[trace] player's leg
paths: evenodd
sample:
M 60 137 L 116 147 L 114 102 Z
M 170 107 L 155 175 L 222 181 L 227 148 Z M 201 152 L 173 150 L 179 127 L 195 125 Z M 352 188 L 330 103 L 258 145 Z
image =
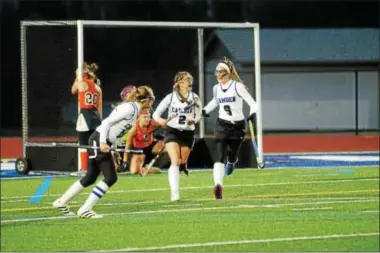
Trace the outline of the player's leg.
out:
M 181 144 L 180 149 L 181 153 L 180 155 L 181 159 L 180 168 L 180 172 L 183 171 L 187 176 L 189 173 L 189 171 L 187 167 L 187 162 L 190 155 L 190 153 L 194 143 L 194 131 L 183 131 L 182 141 Z
M 216 199 L 222 199 L 223 184 L 223 180 L 225 172 L 224 160 L 225 161 L 226 160 L 227 146 L 226 139 L 220 138 L 219 138 L 215 140 L 215 160 L 213 168 L 214 190 L 214 195 Z
M 130 170 L 131 175 L 138 175 L 142 173 L 144 160 L 145 160 L 145 154 L 135 154 L 131 157 L 131 161 Z
M 153 144 L 151 151 L 154 154 L 156 154 L 161 150 L 161 152 L 165 152 L 165 150 L 166 149 L 160 150 L 165 146 L 164 141 L 160 140 L 156 141 Z
M 83 218 L 102 218 L 103 216 L 95 213 L 92 209 L 96 204 L 98 200 L 104 196 L 110 187 L 111 187 L 116 183 L 117 179 L 117 175 L 112 158 L 112 156 L 110 152 L 105 153 L 100 151 L 96 158 L 96 162 L 103 173 L 104 179 L 96 184 L 89 196 L 83 205 L 78 209 L 78 215 Z
M 150 146 L 144 149 L 145 158 L 143 162 L 141 175 L 144 175 L 145 173 L 150 174 L 157 174 L 161 173 L 161 172 L 160 168 L 156 167 L 152 167 L 157 160 L 157 154 L 160 158 L 160 153 L 164 152 L 165 147 L 163 141 L 154 141 Z M 154 163 L 147 167 L 152 166 L 149 168 L 145 167 L 152 162 Z M 147 173 L 148 168 L 149 170 Z
M 227 147 L 227 141 L 229 134 L 230 124 L 218 119 L 216 123 L 215 134 L 215 147 L 213 172 L 214 186 L 214 195 L 216 199 L 222 199 L 223 184 L 223 180 L 225 172 L 225 168 L 224 164 L 226 159 L 228 145 Z
M 81 192 L 87 187 L 95 182 L 97 178 L 100 173 L 100 169 L 97 164 L 96 159 L 98 151 L 96 150 L 90 150 L 90 155 L 88 171 L 84 177 L 77 181 L 68 188 L 65 193 L 54 202 L 53 205 L 55 207 L 59 210 L 65 215 L 76 215 L 69 210 L 68 206 L 69 201 Z M 98 135 L 99 134 L 95 133 L 90 136 L 89 143 L 93 143 L 92 145 L 96 147 Z
M 237 163 L 238 159 L 238 155 L 243 142 L 244 137 L 236 136 L 234 137 L 236 138 L 230 138 L 227 142 L 228 147 L 227 156 L 227 160 L 225 168 L 225 173 L 227 176 L 232 174 L 233 170 L 234 172 L 235 164 Z
M 227 156 L 227 160 L 225 168 L 225 173 L 227 176 L 232 174 L 233 171 L 235 167 L 235 165 L 238 159 L 238 154 L 243 142 L 245 134 L 246 122 L 244 121 L 239 121 L 241 122 L 236 122 L 234 126 L 231 130 L 227 141 L 228 149 Z
M 179 174 L 180 154 L 180 148 L 178 143 L 173 141 L 169 141 L 171 142 L 167 142 L 165 146 L 171 161 L 171 164 L 168 170 L 168 177 L 169 183 L 171 190 L 171 201 L 175 201 L 179 200 Z

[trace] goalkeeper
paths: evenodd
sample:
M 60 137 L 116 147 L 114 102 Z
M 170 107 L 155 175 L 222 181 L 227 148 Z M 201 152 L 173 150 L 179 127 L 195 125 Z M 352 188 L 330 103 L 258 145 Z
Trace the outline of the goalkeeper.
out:
M 165 151 L 163 150 L 164 145 L 163 140 L 158 140 L 154 139 L 153 135 L 154 129 L 160 126 L 156 122 L 152 120 L 149 110 L 141 111 L 137 120 L 134 126 L 129 130 L 126 142 L 126 149 L 143 150 L 143 154 L 133 154 L 130 160 L 130 173 L 133 175 L 143 175 L 146 170 L 145 165 L 154 158 L 155 154 Z M 128 171 L 128 160 L 130 153 L 124 153 L 123 162 L 121 166 L 120 171 Z M 154 166 L 148 173 L 161 173 L 160 169 Z

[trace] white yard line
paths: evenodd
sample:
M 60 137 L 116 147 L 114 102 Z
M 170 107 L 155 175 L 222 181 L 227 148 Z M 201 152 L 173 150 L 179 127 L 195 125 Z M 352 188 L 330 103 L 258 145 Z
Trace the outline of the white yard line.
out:
M 169 249 L 186 248 L 199 247 L 222 246 L 226 245 L 247 244 L 269 243 L 278 242 L 300 241 L 303 240 L 318 240 L 333 239 L 342 238 L 361 237 L 378 236 L 380 233 L 375 232 L 373 233 L 367 233 L 345 234 L 333 234 L 329 235 L 307 236 L 292 237 L 280 238 L 256 239 L 249 240 L 229 241 L 210 242 L 202 243 L 196 243 L 176 244 L 161 246 L 142 247 L 138 247 L 118 249 L 112 249 L 97 251 L 92 252 L 102 252 L 125 251 L 141 251 L 162 250 Z
M 329 210 L 334 208 L 330 207 L 317 207 L 315 208 L 303 208 L 291 209 L 294 211 L 306 211 L 321 210 Z
M 336 201 L 332 201 L 310 202 L 298 203 L 276 204 L 250 205 L 242 205 L 219 207 L 206 207 L 192 208 L 170 209 L 151 210 L 143 211 L 138 211 L 118 213 L 114 213 L 104 214 L 105 217 L 112 216 L 122 216 L 138 214 L 148 214 L 165 213 L 186 212 L 201 211 L 224 210 L 231 209 L 254 208 L 279 208 L 289 206 L 315 205 L 330 204 L 347 203 L 349 204 L 354 203 L 378 201 L 379 200 L 373 200 L 370 199 L 366 200 L 358 200 Z M 76 216 L 54 216 L 50 217 L 41 217 L 23 218 L 17 219 L 1 220 L 1 224 L 10 223 L 22 222 L 39 221 L 51 220 L 62 219 L 66 219 L 79 218 Z
M 333 180 L 303 181 L 287 182 L 265 183 L 249 184 L 227 185 L 223 186 L 226 188 L 239 187 L 246 187 L 269 186 L 290 185 L 313 184 L 336 183 L 356 182 L 363 181 L 379 181 L 379 178 L 367 178 L 363 179 L 349 179 Z M 132 192 L 147 192 L 168 191 L 170 188 L 155 188 L 149 189 L 143 188 L 145 189 L 118 190 L 114 191 L 108 191 L 107 194 L 125 193 Z M 211 185 L 209 186 L 183 187 L 181 190 L 192 190 L 207 189 L 211 189 L 214 187 Z M 1 204 L 5 200 L 25 198 L 30 198 L 30 196 L 14 196 L 12 197 L 1 197 Z M 62 194 L 51 194 L 50 195 L 46 195 L 43 197 L 56 197 Z M 86 195 L 89 193 L 87 192 L 80 194 L 82 195 Z

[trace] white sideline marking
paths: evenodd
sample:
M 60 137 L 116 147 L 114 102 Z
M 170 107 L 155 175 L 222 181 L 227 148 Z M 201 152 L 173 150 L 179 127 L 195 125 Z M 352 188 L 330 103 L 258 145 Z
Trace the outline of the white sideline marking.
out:
M 251 205 L 242 205 L 222 207 L 206 207 L 192 208 L 170 209 L 152 210 L 117 213 L 103 214 L 103 216 L 119 216 L 137 214 L 146 214 L 165 213 L 184 212 L 199 211 L 222 210 L 228 209 L 251 208 L 277 208 L 289 206 L 310 205 L 330 204 L 345 203 L 366 202 L 379 201 L 377 200 L 367 199 L 369 200 L 359 200 L 337 201 L 333 201 L 311 202 L 298 203 L 278 204 Z M 26 218 L 5 220 L 1 220 L 1 224 L 7 223 L 18 222 L 40 221 L 49 220 L 62 219 L 66 219 L 79 218 L 76 216 L 54 216 L 50 217 L 44 217 Z
M 356 182 L 363 181 L 378 181 L 378 178 L 366 178 L 362 179 L 351 179 L 331 180 L 305 181 L 285 182 L 267 183 L 249 184 L 227 185 L 223 186 L 226 188 L 239 187 L 245 187 L 266 186 L 289 185 L 311 184 L 336 183 Z M 149 192 L 164 191 L 168 191 L 170 188 L 154 188 L 152 189 L 138 189 L 124 190 L 108 191 L 107 194 L 125 193 L 132 192 Z M 195 187 L 184 187 L 180 190 L 190 190 L 209 189 L 213 189 L 214 186 L 199 186 Z M 30 198 L 30 196 L 15 196 L 11 197 L 1 197 L 1 201 L 11 199 Z M 48 195 L 44 195 L 43 197 L 54 197 L 61 196 L 61 194 L 52 194 Z M 80 194 L 81 195 L 88 195 L 88 191 Z
M 329 210 L 334 208 L 331 207 L 321 207 L 317 208 L 301 208 L 293 209 L 291 210 L 298 211 L 307 211 L 311 210 L 309 211 L 316 210 Z
M 161 246 L 141 247 L 128 248 L 120 249 L 111 249 L 107 250 L 93 251 L 94 252 L 102 252 L 125 251 L 146 251 L 168 249 L 183 248 L 200 247 L 219 246 L 239 244 L 253 244 L 275 242 L 293 241 L 308 240 L 317 240 L 337 238 L 362 237 L 374 236 L 378 236 L 380 233 L 377 232 L 373 233 L 368 233 L 346 234 L 337 234 L 314 236 L 303 236 L 295 237 L 279 238 L 257 239 L 247 240 L 233 241 L 213 242 L 199 243 L 177 244 Z

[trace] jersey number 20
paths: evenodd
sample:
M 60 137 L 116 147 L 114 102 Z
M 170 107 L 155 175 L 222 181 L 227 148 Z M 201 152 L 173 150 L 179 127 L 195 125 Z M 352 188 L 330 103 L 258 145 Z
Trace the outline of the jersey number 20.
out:
M 97 105 L 98 103 L 98 96 L 99 98 L 98 94 L 88 93 L 86 93 L 85 96 L 85 103 L 88 105 Z
M 227 114 L 231 116 L 232 116 L 232 114 L 231 107 L 228 105 L 224 105 L 224 109 Z

